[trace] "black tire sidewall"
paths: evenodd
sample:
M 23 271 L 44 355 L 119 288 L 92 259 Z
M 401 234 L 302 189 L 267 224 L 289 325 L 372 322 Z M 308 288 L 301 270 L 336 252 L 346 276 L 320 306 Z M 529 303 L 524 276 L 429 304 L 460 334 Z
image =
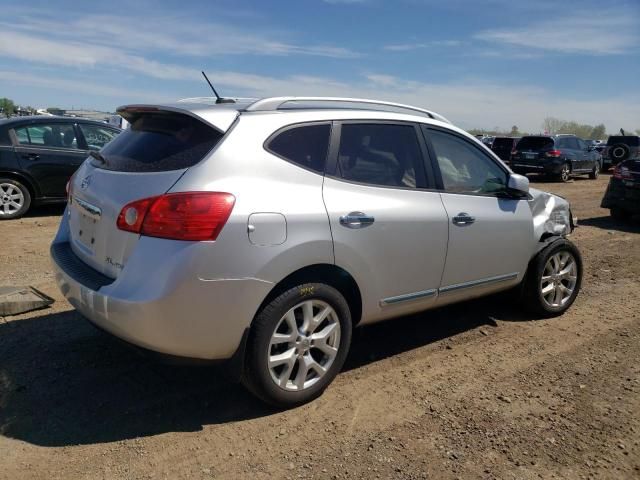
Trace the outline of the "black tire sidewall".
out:
M 561 315 L 563 313 L 571 307 L 578 295 L 581 287 L 583 272 L 583 264 L 581 254 L 575 245 L 567 239 L 558 239 L 546 247 L 535 256 L 530 263 L 529 266 L 525 288 L 525 299 L 530 309 L 546 317 Z M 544 269 L 549 258 L 553 255 L 563 250 L 568 251 L 572 254 L 576 262 L 578 270 L 576 284 L 572 295 L 566 304 L 560 307 L 551 307 L 545 302 L 540 289 L 540 284 Z
M 302 404 L 317 398 L 333 380 L 341 369 L 348 354 L 351 341 L 352 324 L 349 306 L 343 296 L 334 288 L 328 285 L 320 283 L 307 283 L 292 288 L 283 293 L 262 308 L 254 320 L 247 347 L 247 356 L 245 367 L 244 383 L 252 392 L 264 401 L 279 408 L 287 408 Z M 284 390 L 275 384 L 272 379 L 266 361 L 271 337 L 278 323 L 287 311 L 301 302 L 313 299 L 322 300 L 330 305 L 336 312 L 340 323 L 341 331 L 339 351 L 327 373 L 311 387 L 300 392 Z
M 611 147 L 610 154 L 611 157 L 618 162 L 624 161 L 625 160 L 629 157 L 630 153 L 630 148 L 625 144 L 621 143 L 619 144 L 615 144 L 615 145 Z M 619 148 L 623 149 L 624 152 L 622 156 L 614 156 L 614 154 L 613 153 Z
M 570 180 L 571 176 L 571 172 L 570 168 L 568 164 L 564 164 L 562 167 L 559 177 L 559 180 L 564 183 L 568 182 Z M 566 180 L 563 175 L 566 170 Z
M 8 215 L 0 215 L 0 220 L 5 220 L 16 219 L 21 217 L 26 214 L 30 207 L 31 203 L 31 195 L 29 189 L 25 185 L 18 181 L 12 178 L 8 178 L 0 177 L 0 183 L 7 183 L 11 184 L 20 190 L 24 197 L 24 202 L 21 209 L 12 214 Z

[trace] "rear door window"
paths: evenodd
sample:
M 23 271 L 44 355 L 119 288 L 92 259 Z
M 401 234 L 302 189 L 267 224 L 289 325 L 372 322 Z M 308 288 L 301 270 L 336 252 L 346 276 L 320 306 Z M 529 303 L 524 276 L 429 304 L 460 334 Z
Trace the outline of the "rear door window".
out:
M 117 130 L 99 125 L 87 124 L 80 123 L 79 127 L 84 137 L 88 150 L 100 150 L 119 133 Z
M 423 158 L 416 130 L 413 125 L 391 124 L 366 124 L 346 123 L 341 125 L 341 134 L 337 166 L 337 175 L 346 180 L 372 185 L 408 188 L 424 187 L 426 185 Z
M 328 124 L 322 124 L 304 125 L 289 127 L 275 135 L 267 144 L 267 150 L 284 159 L 295 164 L 319 173 L 323 173 L 327 156 L 329 145 L 329 139 L 331 126 Z
M 516 149 L 519 150 L 538 150 L 549 149 L 553 147 L 554 145 L 553 139 L 549 137 L 523 137 L 518 143 Z
M 119 134 L 102 149 L 101 153 L 105 160 L 105 164 L 93 159 L 93 166 L 103 169 L 128 172 L 152 172 L 176 170 L 188 168 L 202 160 L 222 138 L 223 133 L 212 127 L 187 115 L 170 112 L 146 112 L 127 115 L 130 127 Z

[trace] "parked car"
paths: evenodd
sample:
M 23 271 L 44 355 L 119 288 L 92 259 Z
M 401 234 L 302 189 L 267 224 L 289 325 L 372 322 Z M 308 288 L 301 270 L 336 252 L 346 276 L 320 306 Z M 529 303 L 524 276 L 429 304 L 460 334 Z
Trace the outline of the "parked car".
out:
M 561 181 L 568 182 L 572 176 L 587 174 L 593 179 L 597 179 L 601 166 L 601 156 L 591 148 L 587 146 L 583 140 L 573 135 L 556 135 L 554 136 L 525 136 L 517 144 L 511 159 L 511 166 L 514 172 L 522 174 L 536 173 L 554 176 Z
M 354 327 L 510 289 L 537 315 L 555 316 L 569 309 L 580 289 L 582 272 L 580 252 L 566 237 L 574 227 L 569 204 L 562 198 L 530 188 L 527 178 L 512 173 L 495 155 L 436 113 L 408 106 L 370 100 L 283 97 L 233 103 L 187 103 L 124 106 L 118 111 L 131 125 L 77 171 L 70 183 L 69 201 L 51 250 L 58 286 L 72 305 L 98 327 L 140 347 L 176 357 L 227 362 L 251 392 L 277 406 L 297 405 L 319 396 L 339 372 L 348 353 Z
M 18 218 L 24 215 L 32 205 L 66 201 L 66 185 L 72 175 L 87 157 L 90 151 L 97 151 L 118 134 L 121 130 L 107 126 L 103 123 L 78 118 L 34 116 L 30 117 L 16 117 L 0 121 L 0 220 Z
M 618 135 L 620 136 L 610 136 L 607 141 L 606 147 L 602 153 L 603 159 L 603 168 L 607 169 L 627 159 L 640 159 L 640 136 Z
M 493 141 L 491 146 L 491 150 L 501 159 L 506 163 L 509 164 L 511 157 L 512 151 L 514 150 L 517 143 L 521 137 L 496 137 Z
M 616 164 L 600 207 L 609 209 L 612 216 L 617 219 L 623 220 L 627 219 L 633 215 L 640 214 L 640 159 L 633 160 L 624 160 L 620 163 Z

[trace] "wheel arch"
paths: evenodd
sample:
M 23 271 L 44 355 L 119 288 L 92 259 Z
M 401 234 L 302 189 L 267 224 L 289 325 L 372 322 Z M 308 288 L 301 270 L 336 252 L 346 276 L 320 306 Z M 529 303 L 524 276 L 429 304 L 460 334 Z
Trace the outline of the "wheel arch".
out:
M 35 202 L 40 196 L 39 191 L 37 187 L 35 182 L 27 176 L 12 171 L 0 170 L 0 177 L 8 178 L 16 180 L 20 182 L 26 186 L 31 196 L 32 202 Z
M 299 269 L 288 275 L 274 286 L 262 302 L 257 310 L 258 313 L 269 303 L 274 299 L 291 288 L 304 283 L 324 283 L 338 290 L 344 297 L 350 309 L 352 320 L 354 326 L 360 322 L 362 314 L 362 297 L 359 287 L 351 274 L 342 268 L 332 264 L 314 264 Z

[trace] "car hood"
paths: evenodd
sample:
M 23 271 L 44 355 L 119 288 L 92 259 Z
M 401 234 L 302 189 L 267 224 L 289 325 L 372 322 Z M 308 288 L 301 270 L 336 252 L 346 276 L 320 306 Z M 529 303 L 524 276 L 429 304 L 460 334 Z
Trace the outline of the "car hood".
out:
M 538 241 L 550 235 L 558 235 L 563 236 L 571 233 L 575 220 L 572 216 L 569 202 L 560 196 L 532 188 L 529 191 L 531 198 L 528 203 L 531 209 L 534 227 L 534 236 Z

